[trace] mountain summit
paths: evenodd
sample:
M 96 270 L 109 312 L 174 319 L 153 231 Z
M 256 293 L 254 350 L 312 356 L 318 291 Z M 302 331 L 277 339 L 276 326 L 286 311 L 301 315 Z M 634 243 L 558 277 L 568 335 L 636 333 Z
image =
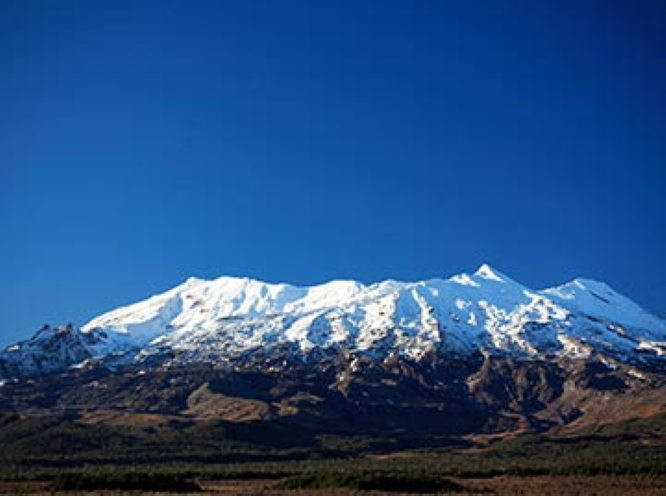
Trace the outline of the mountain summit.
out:
M 281 356 L 302 362 L 345 352 L 381 360 L 394 355 L 418 362 L 435 357 L 463 357 L 481 353 L 518 358 L 585 358 L 595 355 L 644 368 L 663 362 L 666 356 L 666 323 L 602 283 L 581 278 L 546 290 L 532 290 L 485 264 L 476 273 L 418 282 L 400 282 L 391 280 L 369 285 L 353 281 L 334 281 L 311 287 L 298 287 L 286 284 L 271 284 L 246 278 L 222 277 L 211 281 L 192 278 L 169 291 L 101 315 L 79 329 L 71 327 L 43 328 L 31 339 L 9 346 L 0 355 L 0 377 L 11 378 L 59 372 L 90 362 L 115 367 L 144 363 L 166 365 L 209 363 L 224 368 L 252 356 Z

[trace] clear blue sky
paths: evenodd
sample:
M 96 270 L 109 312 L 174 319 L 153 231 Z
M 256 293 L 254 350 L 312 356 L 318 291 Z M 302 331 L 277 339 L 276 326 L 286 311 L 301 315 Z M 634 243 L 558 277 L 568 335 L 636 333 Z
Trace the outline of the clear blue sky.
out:
M 208 278 L 232 274 L 305 285 L 342 277 L 372 282 L 387 278 L 414 280 L 471 271 L 484 261 L 532 287 L 553 285 L 580 275 L 605 281 L 653 311 L 666 314 L 666 3 L 657 1 L 395 1 L 80 1 L 2 0 L 0 12 L 0 343 L 27 336 L 44 322 L 82 324 L 95 315 L 172 287 L 191 275 Z

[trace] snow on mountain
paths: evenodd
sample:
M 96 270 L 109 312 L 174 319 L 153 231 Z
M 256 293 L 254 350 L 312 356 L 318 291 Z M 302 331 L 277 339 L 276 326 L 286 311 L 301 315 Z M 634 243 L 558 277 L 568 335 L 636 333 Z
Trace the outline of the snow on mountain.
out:
M 549 289 L 544 291 L 549 297 L 560 304 L 586 316 L 633 328 L 643 334 L 645 338 L 655 340 L 664 339 L 664 321 L 649 313 L 632 301 L 616 292 L 606 284 L 592 280 L 578 278 L 571 282 L 555 288 Z
M 304 358 L 313 350 L 327 351 L 346 350 L 370 355 L 380 358 L 395 353 L 417 360 L 430 353 L 466 355 L 480 351 L 526 357 L 584 357 L 594 353 L 603 353 L 621 361 L 638 360 L 645 356 L 661 358 L 666 352 L 666 322 L 650 314 L 603 283 L 581 279 L 554 288 L 538 291 L 527 288 L 484 264 L 475 273 L 419 282 L 386 281 L 367 286 L 354 281 L 335 281 L 312 287 L 298 287 L 285 284 L 271 284 L 245 278 L 223 277 L 210 281 L 192 278 L 167 292 L 99 316 L 78 330 L 77 353 L 62 360 L 69 365 L 77 358 L 88 355 L 93 358 L 114 358 L 126 362 L 141 361 L 167 354 L 177 361 L 230 361 L 246 354 L 288 349 Z M 25 350 L 37 350 L 34 342 L 28 341 L 9 348 L 0 354 L 0 366 L 7 370 L 22 369 L 17 363 Z

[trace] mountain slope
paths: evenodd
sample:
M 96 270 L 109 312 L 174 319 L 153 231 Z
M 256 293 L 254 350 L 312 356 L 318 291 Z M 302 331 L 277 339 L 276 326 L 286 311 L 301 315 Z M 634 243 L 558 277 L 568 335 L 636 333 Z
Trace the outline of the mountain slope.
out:
M 666 411 L 666 324 L 602 283 L 583 279 L 537 292 L 484 265 L 474 273 L 418 282 L 386 281 L 368 286 L 352 281 L 336 281 L 308 288 L 227 277 L 210 281 L 191 279 L 167 292 L 99 316 L 79 329 L 69 326 L 43 328 L 29 340 L 12 345 L 0 353 L 0 410 L 49 416 L 61 414 L 80 423 L 167 429 L 221 422 L 225 430 L 243 432 L 243 440 L 255 439 L 252 433 L 271 432 L 269 443 L 281 443 L 298 435 L 316 439 L 321 435 L 386 437 L 414 447 L 440 443 L 443 436 L 482 436 L 544 431 L 569 434 L 637 417 L 648 418 Z
M 0 376 L 8 378 L 58 372 L 91 360 L 115 367 L 130 364 L 179 364 L 209 362 L 224 367 L 252 355 L 263 356 L 282 355 L 304 361 L 345 351 L 382 359 L 394 354 L 417 362 L 429 356 L 464 357 L 480 353 L 519 358 L 582 358 L 598 355 L 646 369 L 662 363 L 666 355 L 666 322 L 648 313 L 603 283 L 582 279 L 541 291 L 531 290 L 484 264 L 474 273 L 413 283 L 388 281 L 366 286 L 354 281 L 335 281 L 307 288 L 228 277 L 209 281 L 192 278 L 167 292 L 99 316 L 81 328 L 44 329 L 31 339 L 6 348 L 0 355 Z

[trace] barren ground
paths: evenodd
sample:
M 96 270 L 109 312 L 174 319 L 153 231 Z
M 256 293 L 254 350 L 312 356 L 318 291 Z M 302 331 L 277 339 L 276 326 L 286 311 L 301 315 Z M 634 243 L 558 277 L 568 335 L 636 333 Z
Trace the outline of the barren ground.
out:
M 471 490 L 469 494 L 522 495 L 568 495 L 641 496 L 666 495 L 666 477 L 602 476 L 604 477 L 499 477 L 480 479 L 461 479 L 457 481 Z M 243 496 L 282 496 L 310 494 L 317 496 L 342 496 L 355 495 L 372 496 L 389 495 L 398 496 L 403 493 L 389 493 L 373 491 L 360 492 L 341 489 L 290 491 L 273 490 L 275 481 L 237 480 L 228 481 L 202 481 L 201 485 L 204 489 L 203 494 L 236 495 Z M 58 494 L 51 491 L 49 482 L 0 482 L 0 494 L 13 495 L 47 495 Z M 58 493 L 70 495 L 84 494 L 102 496 L 145 494 L 140 492 L 96 491 L 86 493 L 76 492 Z M 149 493 L 154 495 L 167 493 Z

